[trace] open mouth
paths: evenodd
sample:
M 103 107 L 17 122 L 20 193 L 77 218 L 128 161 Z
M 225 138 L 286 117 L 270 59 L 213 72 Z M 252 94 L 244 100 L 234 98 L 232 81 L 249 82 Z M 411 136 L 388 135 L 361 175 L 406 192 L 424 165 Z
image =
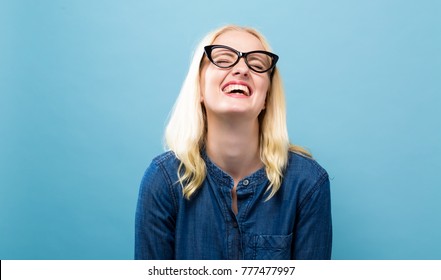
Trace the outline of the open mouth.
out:
M 232 94 L 239 95 L 250 96 L 250 90 L 247 86 L 243 85 L 235 84 L 230 84 L 223 88 L 223 92 L 227 94 Z

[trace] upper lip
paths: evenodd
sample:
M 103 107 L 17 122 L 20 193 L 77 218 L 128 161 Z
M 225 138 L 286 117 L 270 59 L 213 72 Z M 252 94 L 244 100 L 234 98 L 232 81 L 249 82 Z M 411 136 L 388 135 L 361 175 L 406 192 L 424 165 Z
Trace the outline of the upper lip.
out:
M 249 92 L 249 96 L 251 96 L 253 92 L 252 88 L 249 85 L 249 84 L 243 81 L 241 81 L 235 80 L 237 81 L 232 81 L 228 82 L 221 87 L 222 91 L 224 91 L 227 86 L 232 85 L 242 85 L 247 87 Z

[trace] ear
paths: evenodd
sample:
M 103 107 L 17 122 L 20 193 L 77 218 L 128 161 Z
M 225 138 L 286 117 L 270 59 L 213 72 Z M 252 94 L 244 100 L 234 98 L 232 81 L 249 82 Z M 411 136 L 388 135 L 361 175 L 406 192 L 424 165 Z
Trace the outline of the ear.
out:
M 262 110 L 265 110 L 266 109 L 266 105 L 269 94 L 269 91 L 267 91 L 265 98 L 264 104 Z

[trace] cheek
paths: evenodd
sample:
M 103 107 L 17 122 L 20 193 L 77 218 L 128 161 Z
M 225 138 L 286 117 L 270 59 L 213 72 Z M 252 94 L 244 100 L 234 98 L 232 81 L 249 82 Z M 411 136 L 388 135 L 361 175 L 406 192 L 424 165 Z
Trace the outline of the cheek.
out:
M 270 90 L 270 83 L 269 79 L 261 79 L 263 80 L 259 81 L 258 85 L 256 85 L 259 89 L 260 92 L 265 93 L 265 96 Z
M 200 79 L 200 83 L 201 97 L 207 96 L 210 92 L 215 92 L 222 80 L 222 78 L 219 72 L 220 71 L 214 71 L 208 67 L 204 67 L 204 68 L 201 73 Z
M 263 74 L 259 74 L 253 77 L 255 86 L 260 92 L 268 92 L 270 88 L 270 77 L 265 73 L 261 73 Z

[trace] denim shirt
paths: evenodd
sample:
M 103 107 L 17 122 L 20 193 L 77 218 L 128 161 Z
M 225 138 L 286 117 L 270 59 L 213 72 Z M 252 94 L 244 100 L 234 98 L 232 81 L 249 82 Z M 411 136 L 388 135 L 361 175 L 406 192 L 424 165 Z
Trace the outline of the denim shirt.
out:
M 327 173 L 316 161 L 289 151 L 289 159 L 281 187 L 271 199 L 264 201 L 270 192 L 266 192 L 269 182 L 264 167 L 242 180 L 237 184 L 237 196 L 238 214 L 233 213 L 231 191 L 234 185 L 233 179 L 211 161 L 206 154 L 201 152 L 207 168 L 207 175 L 200 189 L 188 200 L 183 197 L 182 188 L 178 181 L 177 172 L 180 162 L 172 152 L 167 152 L 154 159 L 146 171 L 141 182 L 135 220 L 135 259 L 331 259 L 332 232 L 329 177 Z

